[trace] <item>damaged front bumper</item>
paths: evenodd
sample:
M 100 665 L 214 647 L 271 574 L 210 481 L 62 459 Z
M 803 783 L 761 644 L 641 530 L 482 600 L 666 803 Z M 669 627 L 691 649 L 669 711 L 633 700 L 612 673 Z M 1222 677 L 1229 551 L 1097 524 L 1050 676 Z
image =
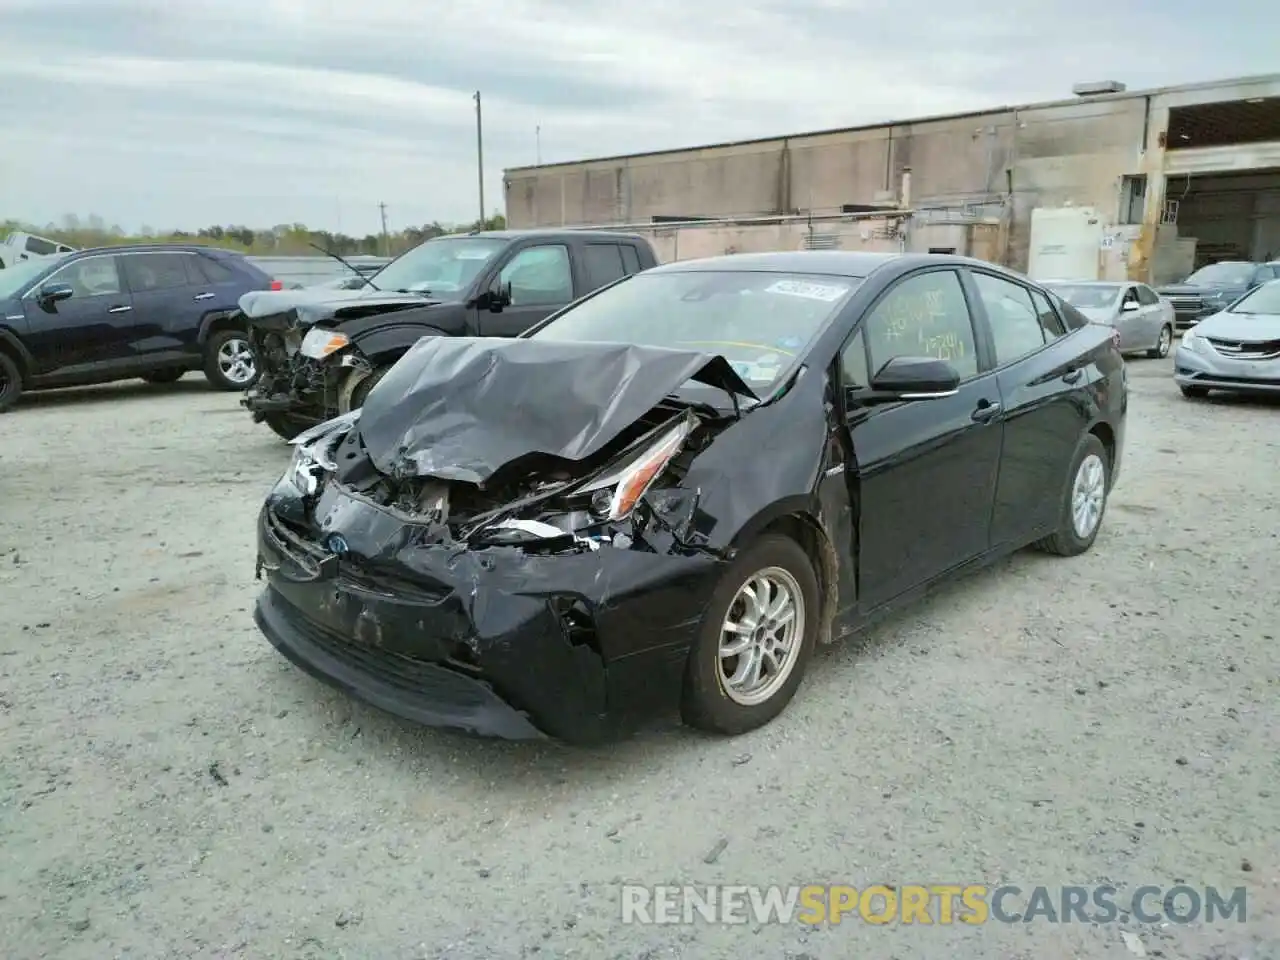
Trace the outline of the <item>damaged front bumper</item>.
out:
M 307 530 L 296 510 L 300 493 L 287 477 L 279 482 L 258 518 L 258 565 L 268 576 L 254 616 L 260 628 L 277 650 L 314 676 L 385 711 L 422 724 L 511 739 L 549 737 L 580 745 L 613 739 L 652 714 L 677 705 L 686 659 L 723 561 L 704 553 L 676 554 L 638 539 L 555 553 L 535 553 L 523 546 L 470 547 L 456 542 L 430 542 L 429 530 L 329 483 L 321 495 L 322 529 Z
M 300 423 L 318 424 L 339 415 L 339 391 L 343 381 L 352 368 L 372 369 L 353 347 L 339 356 L 315 359 L 300 352 L 303 333 L 298 329 L 288 327 L 273 319 L 254 322 L 250 328 L 250 342 L 259 364 L 259 378 L 239 401 L 253 416 L 254 422 L 261 422 L 269 416 L 282 415 Z

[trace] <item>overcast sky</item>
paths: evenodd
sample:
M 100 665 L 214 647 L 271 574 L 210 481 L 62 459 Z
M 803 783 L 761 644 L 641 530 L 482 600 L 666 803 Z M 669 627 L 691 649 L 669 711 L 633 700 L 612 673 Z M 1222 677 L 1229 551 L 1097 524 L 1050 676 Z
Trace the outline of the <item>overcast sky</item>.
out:
M 68 213 L 97 214 L 128 229 L 238 223 L 264 227 L 291 221 L 358 234 L 377 230 L 379 201 L 386 201 L 390 225 L 469 220 L 478 214 L 474 90 L 483 91 L 486 208 L 502 209 L 502 168 L 535 163 L 539 125 L 543 163 L 1065 97 L 1080 80 L 1116 79 L 1138 88 L 1276 71 L 1274 19 L 1259 0 L 1032 0 L 1015 5 L 989 0 L 688 0 L 164 0 L 0 0 L 0 216 L 44 223 Z

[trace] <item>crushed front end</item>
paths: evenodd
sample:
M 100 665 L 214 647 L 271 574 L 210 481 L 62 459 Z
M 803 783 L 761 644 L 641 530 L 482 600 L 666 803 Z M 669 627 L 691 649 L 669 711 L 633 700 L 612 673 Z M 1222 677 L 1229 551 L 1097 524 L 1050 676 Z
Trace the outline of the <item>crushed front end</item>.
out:
M 576 462 L 549 456 L 524 457 L 478 482 L 381 471 L 366 448 L 357 410 L 298 436 L 294 461 L 268 497 L 258 520 L 258 572 L 268 579 L 254 615 L 261 630 L 280 652 L 315 676 L 377 707 L 416 722 L 508 739 L 550 737 L 580 744 L 609 739 L 677 701 L 688 650 L 725 559 L 698 534 L 699 494 L 679 485 L 689 463 L 723 425 L 715 413 L 670 399 L 661 402 L 589 457 Z
M 253 415 L 254 423 L 280 417 L 296 427 L 295 433 L 338 415 L 338 388 L 347 368 L 335 363 L 326 363 L 305 355 L 301 349 L 306 331 L 286 313 L 253 320 L 249 324 L 249 338 L 260 373 L 257 381 L 240 401 Z

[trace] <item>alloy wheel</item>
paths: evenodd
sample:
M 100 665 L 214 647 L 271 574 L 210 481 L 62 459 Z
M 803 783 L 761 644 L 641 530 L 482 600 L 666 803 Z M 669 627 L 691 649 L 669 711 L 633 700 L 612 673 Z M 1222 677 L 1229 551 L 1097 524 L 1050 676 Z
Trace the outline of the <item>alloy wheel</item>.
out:
M 229 338 L 219 347 L 216 358 L 218 368 L 227 381 L 237 386 L 242 386 L 253 380 L 256 373 L 256 363 L 251 347 L 247 340 L 239 338 Z
M 1100 522 L 1106 491 L 1106 475 L 1105 466 L 1101 458 L 1096 454 L 1091 453 L 1083 459 L 1079 467 L 1073 484 L 1071 505 L 1073 529 L 1077 537 L 1084 540 L 1092 535 Z
M 767 701 L 784 686 L 797 661 L 805 632 L 805 600 L 797 580 L 782 567 L 769 567 L 754 574 L 739 588 L 722 623 L 718 653 L 718 668 L 722 689 L 731 700 L 743 706 L 754 706 Z

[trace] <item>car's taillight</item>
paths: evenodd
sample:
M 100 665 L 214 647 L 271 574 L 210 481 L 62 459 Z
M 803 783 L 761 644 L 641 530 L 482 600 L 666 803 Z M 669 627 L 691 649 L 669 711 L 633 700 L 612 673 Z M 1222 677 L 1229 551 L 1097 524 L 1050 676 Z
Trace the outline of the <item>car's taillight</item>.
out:
M 281 280 L 277 279 L 272 279 L 270 285 L 269 289 L 272 291 L 279 291 L 283 290 L 283 284 Z

